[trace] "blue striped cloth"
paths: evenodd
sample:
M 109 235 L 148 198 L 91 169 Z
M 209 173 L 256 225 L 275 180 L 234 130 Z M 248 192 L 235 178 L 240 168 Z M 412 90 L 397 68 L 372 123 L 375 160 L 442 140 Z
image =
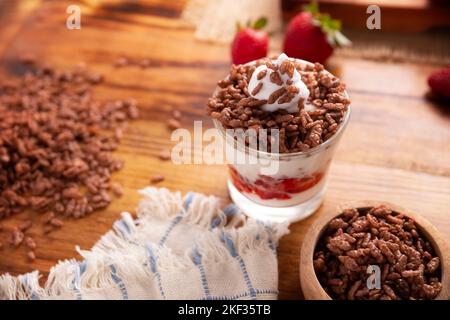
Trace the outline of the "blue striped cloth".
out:
M 104 235 L 92 249 L 87 251 L 77 248 L 85 260 L 81 261 L 69 260 L 61 262 L 53 268 L 44 287 L 39 286 L 39 275 L 37 271 L 17 277 L 6 275 L 0 276 L 0 299 L 202 299 L 211 300 L 222 299 L 276 299 L 278 292 L 278 272 L 276 248 L 279 238 L 287 232 L 287 225 L 269 226 L 257 221 L 246 218 L 233 204 L 221 210 L 218 198 L 195 193 L 189 193 L 183 197 L 179 192 L 171 192 L 167 189 L 147 188 L 141 191 L 143 197 L 137 210 L 138 218 L 134 220 L 129 213 L 123 213 L 122 218 L 114 223 L 113 230 Z

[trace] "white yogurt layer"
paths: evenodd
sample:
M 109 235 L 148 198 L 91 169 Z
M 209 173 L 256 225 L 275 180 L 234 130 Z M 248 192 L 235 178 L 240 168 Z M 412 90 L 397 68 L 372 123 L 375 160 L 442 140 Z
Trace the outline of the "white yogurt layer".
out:
M 298 112 L 298 103 L 301 98 L 306 103 L 310 93 L 302 79 L 299 73 L 295 68 L 292 79 L 287 73 L 283 74 L 279 73 L 283 82 L 281 86 L 271 81 L 270 76 L 274 71 L 265 65 L 261 65 L 254 71 L 248 86 L 248 90 L 251 96 L 259 100 L 268 100 L 271 94 L 275 91 L 283 87 L 288 87 L 287 80 L 291 79 L 292 85 L 299 89 L 299 92 L 290 102 L 278 104 L 278 100 L 271 104 L 266 104 L 260 107 L 262 110 L 272 112 L 283 109 L 290 113 Z M 276 60 L 271 61 L 280 68 L 283 61 L 290 58 L 286 54 L 282 53 Z M 263 83 L 262 89 L 256 94 L 252 95 L 253 90 L 261 83 Z M 257 75 L 262 71 L 266 71 L 266 76 L 260 80 L 257 79 Z

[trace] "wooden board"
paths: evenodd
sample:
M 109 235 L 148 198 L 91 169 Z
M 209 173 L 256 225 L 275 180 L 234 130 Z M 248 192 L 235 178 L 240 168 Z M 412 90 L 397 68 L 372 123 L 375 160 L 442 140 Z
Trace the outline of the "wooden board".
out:
M 126 161 L 125 169 L 113 177 L 125 187 L 125 195 L 116 201 L 106 210 L 77 221 L 67 220 L 63 229 L 43 237 L 40 227 L 33 227 L 30 233 L 38 241 L 37 260 L 30 264 L 25 258 L 25 248 L 13 249 L 7 246 L 0 252 L 0 273 L 18 274 L 37 269 L 46 274 L 59 259 L 79 258 L 74 249 L 76 245 L 87 250 L 109 229 L 122 210 L 134 210 L 139 198 L 136 190 L 149 184 L 149 178 L 155 173 L 164 173 L 167 179 L 159 185 L 184 192 L 192 190 L 216 195 L 229 202 L 226 186 L 227 172 L 223 166 L 191 165 L 177 166 L 157 159 L 161 149 L 171 147 L 170 135 L 165 122 L 174 107 L 183 112 L 183 127 L 191 128 L 194 120 L 204 120 L 204 126 L 212 127 L 212 123 L 205 115 L 205 103 L 215 86 L 215 82 L 227 73 L 229 66 L 229 47 L 197 42 L 194 38 L 192 29 L 181 22 L 179 18 L 184 1 L 141 0 L 138 4 L 120 4 L 116 1 L 104 1 L 107 5 L 99 6 L 100 1 L 83 1 L 82 6 L 82 30 L 69 30 L 65 29 L 66 7 L 74 1 L 57 1 L 41 3 L 37 0 L 16 1 L 0 19 L 0 77 L 13 77 L 22 70 L 17 63 L 17 57 L 25 53 L 33 53 L 43 62 L 62 68 L 74 66 L 82 60 L 92 69 L 105 74 L 105 82 L 94 93 L 101 99 L 135 97 L 141 104 L 141 119 L 131 123 L 116 156 Z M 353 103 L 353 114 L 331 167 L 329 188 L 324 205 L 314 216 L 291 226 L 291 233 L 282 239 L 279 247 L 280 299 L 301 299 L 298 271 L 299 251 L 304 235 L 311 224 L 327 209 L 351 200 L 377 199 L 392 202 L 421 213 L 441 231 L 446 239 L 450 241 L 450 109 L 441 108 L 425 100 L 426 76 L 437 68 L 429 65 L 378 63 L 359 60 L 334 59 L 330 61 L 329 68 L 346 81 Z M 123 55 L 133 58 L 149 58 L 152 62 L 152 68 L 129 67 L 120 69 L 113 68 L 114 60 Z M 30 214 L 20 214 L 1 222 L 9 230 Z M 7 232 L 0 234 L 0 242 L 7 241 Z
M 422 32 L 434 28 L 450 26 L 450 7 L 448 2 L 442 1 L 419 0 L 319 0 L 321 12 L 328 13 L 333 17 L 344 21 L 344 26 L 353 28 L 366 30 L 366 21 L 369 16 L 366 12 L 367 8 L 371 5 L 379 5 L 381 14 L 381 27 L 383 31 L 416 32 Z M 304 5 L 311 1 L 305 0 L 282 0 L 284 19 L 288 20 L 294 15 L 302 9 Z

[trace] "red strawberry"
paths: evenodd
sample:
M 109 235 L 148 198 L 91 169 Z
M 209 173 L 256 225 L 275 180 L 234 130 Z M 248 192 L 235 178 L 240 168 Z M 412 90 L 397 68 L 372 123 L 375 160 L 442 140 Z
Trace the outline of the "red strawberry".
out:
M 266 25 L 267 21 L 265 18 L 261 18 L 251 27 L 241 28 L 238 24 L 238 31 L 233 41 L 231 49 L 232 60 L 233 64 L 244 64 L 251 61 L 262 58 L 267 56 L 269 38 L 267 32 L 260 30 Z
M 440 70 L 430 75 L 428 79 L 428 84 L 433 94 L 438 97 L 450 99 L 450 67 L 448 67 Z
M 288 56 L 314 62 L 324 63 L 332 55 L 334 46 L 346 45 L 351 42 L 340 32 L 341 26 L 341 21 L 332 19 L 328 14 L 322 14 L 319 12 L 317 2 L 313 1 L 310 5 L 306 7 L 304 12 L 302 12 L 293 18 L 289 24 L 286 33 L 284 43 L 284 51 Z

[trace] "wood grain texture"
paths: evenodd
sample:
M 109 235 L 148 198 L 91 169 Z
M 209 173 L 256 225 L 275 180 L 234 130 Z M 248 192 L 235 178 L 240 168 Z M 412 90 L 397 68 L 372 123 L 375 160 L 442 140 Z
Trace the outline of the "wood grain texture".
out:
M 219 196 L 225 202 L 229 200 L 226 188 L 227 171 L 220 165 L 175 165 L 158 159 L 159 151 L 172 145 L 166 123 L 174 107 L 183 113 L 182 126 L 191 128 L 194 120 L 204 120 L 204 127 L 211 127 L 212 123 L 205 115 L 205 103 L 215 87 L 215 82 L 225 76 L 229 68 L 229 47 L 198 42 L 194 39 L 193 30 L 178 20 L 184 1 L 147 0 L 131 5 L 116 1 L 100 1 L 86 0 L 80 3 L 82 12 L 82 30 L 69 30 L 65 29 L 66 7 L 74 1 L 43 2 L 30 11 L 23 11 L 20 6 L 10 10 L 8 29 L 0 29 L 0 76 L 7 78 L 15 77 L 25 70 L 18 61 L 19 55 L 32 52 L 42 62 L 61 68 L 72 67 L 82 60 L 93 70 L 105 74 L 105 82 L 94 91 L 99 100 L 133 97 L 140 102 L 141 118 L 131 123 L 115 156 L 126 161 L 124 169 L 113 177 L 124 186 L 125 196 L 115 200 L 109 208 L 78 221 L 66 220 L 64 228 L 44 237 L 37 221 L 43 218 L 30 213 L 20 214 L 1 222 L 8 231 L 31 214 L 36 221 L 30 233 L 38 243 L 37 260 L 30 264 L 25 258 L 25 248 L 13 249 L 7 246 L 0 252 L 0 273 L 8 272 L 18 274 L 37 269 L 46 274 L 59 259 L 79 258 L 74 249 L 76 245 L 87 250 L 108 230 L 123 210 L 133 211 L 139 199 L 136 190 L 148 185 L 152 174 L 163 173 L 167 179 L 158 185 L 174 190 L 202 192 Z M 426 65 L 380 63 L 358 60 L 332 59 L 327 67 L 346 82 L 353 102 L 353 114 L 331 167 L 329 189 L 324 204 L 315 215 L 290 227 L 291 233 L 282 239 L 279 247 L 280 299 L 297 299 L 302 297 L 298 278 L 299 254 L 304 235 L 314 221 L 326 211 L 342 202 L 371 199 L 389 201 L 422 213 L 444 236 L 446 240 L 450 241 L 450 112 L 426 101 L 423 97 L 426 91 L 426 76 L 436 68 Z M 135 59 L 148 58 L 151 66 L 145 70 L 135 66 L 118 69 L 112 65 L 120 55 Z M 0 234 L 0 241 L 6 243 L 8 233 L 4 232 Z M 14 15 L 21 15 L 21 19 L 14 20 Z M 273 48 L 275 54 L 280 48 Z

